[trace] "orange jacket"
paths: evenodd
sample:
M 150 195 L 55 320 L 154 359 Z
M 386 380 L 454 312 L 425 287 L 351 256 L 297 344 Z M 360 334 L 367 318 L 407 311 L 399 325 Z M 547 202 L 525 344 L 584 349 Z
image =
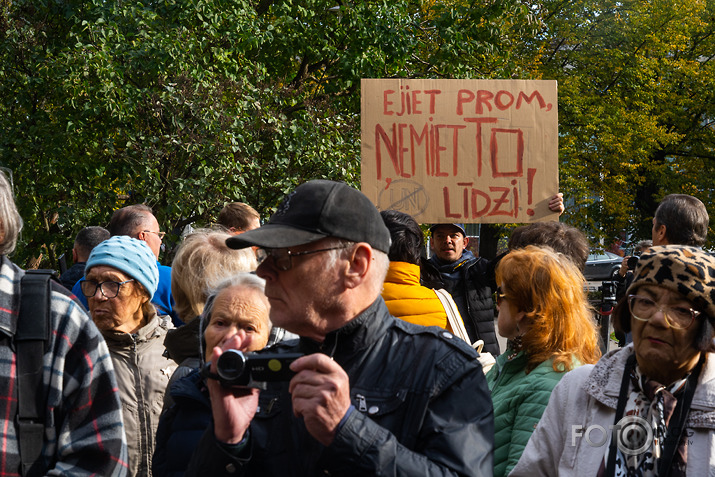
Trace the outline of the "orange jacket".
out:
M 433 290 L 420 285 L 420 269 L 418 265 L 402 262 L 391 261 L 385 281 L 382 294 L 390 313 L 394 316 L 410 323 L 426 326 L 437 326 L 451 331 L 451 327 L 449 327 L 446 313 L 439 299 Z

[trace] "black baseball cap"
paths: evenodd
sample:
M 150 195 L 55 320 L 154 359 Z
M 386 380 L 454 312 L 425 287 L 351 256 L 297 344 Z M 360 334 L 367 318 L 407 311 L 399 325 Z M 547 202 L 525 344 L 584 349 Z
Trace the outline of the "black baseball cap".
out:
M 285 197 L 275 213 L 266 224 L 258 228 L 227 239 L 226 243 L 230 248 L 239 249 L 254 246 L 265 248 L 286 248 L 310 243 L 326 237 L 336 237 L 355 242 L 366 242 L 376 249 L 388 254 L 391 242 L 390 235 L 377 208 L 363 193 L 341 182 L 322 180 L 312 180 L 299 186 Z

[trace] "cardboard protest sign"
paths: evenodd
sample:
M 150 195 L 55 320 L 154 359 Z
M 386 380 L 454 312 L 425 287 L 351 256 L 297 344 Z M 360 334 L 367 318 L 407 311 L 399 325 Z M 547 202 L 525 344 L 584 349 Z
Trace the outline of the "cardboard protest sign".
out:
M 558 191 L 558 150 L 557 81 L 503 80 L 452 80 L 362 79 L 362 166 L 361 189 L 381 210 L 394 209 L 410 214 L 420 223 L 458 222 L 503 223 L 524 223 L 557 218 L 548 208 L 549 199 Z

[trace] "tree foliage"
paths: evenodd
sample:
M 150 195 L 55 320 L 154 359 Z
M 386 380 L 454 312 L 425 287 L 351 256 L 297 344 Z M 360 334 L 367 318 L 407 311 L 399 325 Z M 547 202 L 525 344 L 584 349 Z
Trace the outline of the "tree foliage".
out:
M 328 178 L 359 185 L 360 78 L 539 78 L 559 80 L 561 190 L 575 202 L 568 207 L 565 220 L 606 241 L 620 238 L 625 230 L 635 239 L 647 237 L 655 205 L 666 193 L 683 192 L 699 196 L 709 207 L 713 175 L 714 39 L 713 6 L 702 0 L 675 1 L 550 0 L 539 2 L 440 0 L 409 0 L 353 2 L 318 0 L 143 0 L 5 0 L 0 11 L 0 164 L 12 171 L 18 204 L 26 225 L 17 260 L 24 265 L 42 253 L 42 265 L 56 267 L 54 252 L 68 249 L 81 226 L 106 224 L 113 209 L 141 201 L 153 207 L 163 228 L 173 233 L 165 239 L 171 246 L 186 223 L 209 224 L 226 201 L 243 200 L 267 216 L 284 194 L 307 179 Z
M 106 224 L 112 209 L 141 201 L 153 207 L 162 227 L 174 232 L 171 243 L 185 224 L 209 224 L 226 201 L 246 200 L 265 215 L 271 212 L 282 195 L 307 179 L 328 178 L 359 185 L 359 85 L 362 77 L 490 77 L 519 76 L 521 69 L 510 53 L 522 35 L 531 33 L 534 23 L 526 6 L 500 0 L 476 4 L 458 1 L 370 1 L 364 2 L 236 0 L 19 0 L 4 4 L 0 24 L 0 163 L 13 171 L 18 205 L 27 225 L 19 254 L 21 263 L 46 249 L 44 266 L 54 266 L 54 249 L 67 250 L 81 226 Z
M 635 241 L 650 237 L 651 221 L 660 198 L 669 193 L 685 193 L 699 197 L 712 213 L 712 188 L 714 168 L 715 72 L 712 59 L 715 54 L 715 21 L 712 3 L 698 0 L 645 2 L 641 1 L 545 1 L 538 13 L 543 29 L 538 41 L 526 48 L 540 49 L 539 75 L 559 80 L 561 189 L 576 202 L 567 211 L 565 219 L 609 242 L 620 239 L 625 232 Z

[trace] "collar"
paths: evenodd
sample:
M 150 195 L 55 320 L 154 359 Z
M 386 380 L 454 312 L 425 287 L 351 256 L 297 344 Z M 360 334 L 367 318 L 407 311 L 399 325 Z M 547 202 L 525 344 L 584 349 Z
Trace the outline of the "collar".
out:
M 434 254 L 430 257 L 429 261 L 442 273 L 447 272 L 452 272 L 465 265 L 467 265 L 476 259 L 473 253 L 468 250 L 464 250 L 461 257 L 457 260 L 453 262 L 446 262 L 438 257 Z
M 379 340 L 385 333 L 390 324 L 390 319 L 395 319 L 390 316 L 383 299 L 379 297 L 364 311 L 342 327 L 327 334 L 322 344 L 306 337 L 300 337 L 299 350 L 303 353 L 308 354 L 320 352 L 334 358 L 339 362 L 361 350 L 367 348 Z
M 161 337 L 160 327 L 165 327 L 166 321 L 164 320 L 153 310 L 147 318 L 147 323 L 135 333 L 129 333 L 110 330 L 102 330 L 102 334 L 105 340 L 117 343 L 140 342 L 145 342 L 157 337 Z
M 24 271 L 10 261 L 7 257 L 3 255 L 0 261 L 0 332 L 10 337 L 15 336 L 17 325 L 17 319 L 19 315 L 20 299 L 20 281 L 24 275 Z
M 513 373 L 525 370 L 528 361 L 526 355 L 522 349 L 515 354 L 513 349 L 507 347 L 507 350 L 500 354 L 496 359 L 493 369 L 497 377 L 508 371 Z M 508 358 L 513 355 L 511 359 Z
M 590 373 L 589 377 L 583 386 L 584 391 L 599 402 L 611 408 L 616 410 L 623 370 L 629 355 L 633 353 L 633 342 L 625 347 L 611 351 L 602 357 L 594 366 Z M 715 362 L 712 354 L 708 352 L 691 405 L 691 420 L 695 418 L 705 425 L 715 428 Z
M 385 283 L 395 283 L 413 285 L 420 285 L 420 266 L 406 262 L 390 261 L 388 272 L 385 279 Z
M 633 343 L 629 343 L 626 347 L 610 351 L 599 360 L 594 366 L 587 381 L 584 385 L 585 391 L 595 399 L 605 405 L 613 409 L 616 409 L 618 401 L 623 370 L 625 368 L 627 359 L 633 352 Z

